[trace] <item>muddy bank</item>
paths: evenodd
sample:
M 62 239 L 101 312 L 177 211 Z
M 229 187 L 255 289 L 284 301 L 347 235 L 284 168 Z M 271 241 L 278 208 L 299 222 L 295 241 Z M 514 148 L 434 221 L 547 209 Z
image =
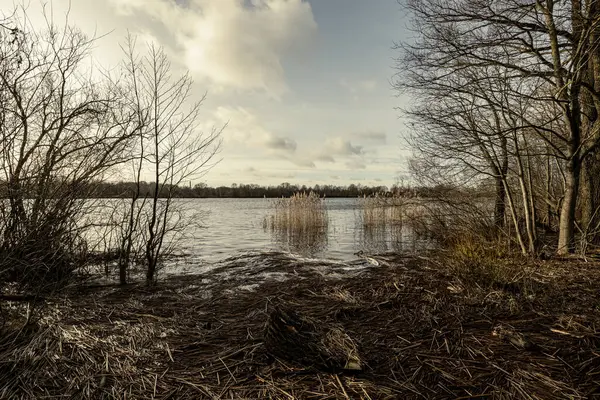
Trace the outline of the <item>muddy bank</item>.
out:
M 598 265 L 576 262 L 540 262 L 521 267 L 523 272 L 505 285 L 490 285 L 462 280 L 452 275 L 440 258 L 411 258 L 388 255 L 346 263 L 304 259 L 281 253 L 258 253 L 229 259 L 204 274 L 168 277 L 154 289 L 141 286 L 78 288 L 46 302 L 38 324 L 19 333 L 6 324 L 0 342 L 0 398 L 182 398 L 233 399 L 278 398 L 285 399 L 368 398 L 536 398 L 540 399 L 587 398 L 600 394 L 600 336 L 595 329 L 600 323 L 600 294 L 596 288 L 600 275 Z M 262 331 L 270 306 L 284 302 L 303 314 L 322 321 L 340 324 L 358 344 L 365 366 L 362 372 L 354 374 L 336 374 L 268 356 L 262 343 Z M 519 338 L 535 345 L 526 347 Z M 3 314 L 12 313 L 4 306 Z

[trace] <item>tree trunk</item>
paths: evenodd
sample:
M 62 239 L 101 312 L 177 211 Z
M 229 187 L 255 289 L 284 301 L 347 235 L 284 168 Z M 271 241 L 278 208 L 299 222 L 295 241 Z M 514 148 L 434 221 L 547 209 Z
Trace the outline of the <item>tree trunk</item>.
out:
M 600 38 L 600 28 L 595 22 L 595 27 L 591 29 L 587 39 L 588 43 L 591 48 L 587 58 L 585 79 L 590 89 L 584 90 L 582 94 L 582 104 L 584 111 L 582 125 L 583 136 L 590 145 L 600 142 L 600 100 L 591 94 L 591 89 L 597 93 L 600 89 L 600 50 L 596 44 Z M 597 148 L 586 155 L 581 167 L 581 225 L 589 240 L 596 241 L 600 238 L 597 232 L 593 232 L 600 220 L 599 212 L 600 202 L 600 154 Z M 588 4 L 588 15 L 589 21 L 597 21 L 600 16 L 600 4 L 597 0 Z
M 515 235 L 520 248 L 522 254 L 525 255 L 527 254 L 527 249 L 524 242 L 522 234 L 519 227 L 518 218 L 515 206 L 510 188 L 505 180 L 503 180 L 503 184 L 505 185 L 505 189 L 506 199 L 507 200 L 513 224 L 515 228 Z
M 559 227 L 559 233 L 557 253 L 561 255 L 567 254 L 573 251 L 575 243 L 574 238 L 575 216 L 580 179 L 581 162 L 575 154 L 569 161 L 566 170 L 566 183 L 564 197 L 561 208 Z
M 545 188 L 546 194 L 545 192 L 546 199 L 550 199 L 551 197 L 552 171 L 552 167 L 550 155 L 550 147 L 546 144 L 546 153 L 547 151 L 546 160 L 546 183 Z M 546 230 L 549 231 L 552 226 L 552 210 L 550 202 L 546 202 L 546 213 L 545 220 Z
M 594 212 L 598 205 L 599 201 L 597 193 L 600 189 L 598 186 L 600 178 L 597 174 L 600 174 L 600 166 L 594 164 L 598 163 L 596 154 L 590 154 L 582 165 L 581 178 L 581 220 L 583 229 L 585 229 L 592 226 L 593 222 L 592 220 Z
M 496 191 L 495 200 L 494 216 L 494 220 L 495 228 L 499 231 L 504 228 L 505 223 L 506 205 L 506 190 L 503 182 L 503 178 L 499 177 L 496 177 L 495 187 Z

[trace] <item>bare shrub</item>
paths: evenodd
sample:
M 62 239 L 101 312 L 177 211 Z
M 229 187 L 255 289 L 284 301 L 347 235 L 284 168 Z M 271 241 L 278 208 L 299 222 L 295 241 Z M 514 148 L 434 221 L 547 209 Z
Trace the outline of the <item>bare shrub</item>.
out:
M 135 142 L 130 150 L 132 178 L 136 185 L 119 225 L 118 246 L 120 253 L 118 261 L 120 283 L 126 284 L 128 269 L 138 256 L 143 255 L 146 269 L 146 281 L 148 285 L 154 283 L 158 270 L 188 223 L 181 216 L 184 211 L 174 199 L 174 192 L 182 182 L 203 176 L 214 164 L 214 158 L 220 147 L 220 134 L 224 128 L 203 132 L 199 129 L 201 107 L 207 95 L 200 96 L 199 100 L 193 101 L 193 80 L 188 73 L 174 77 L 171 64 L 163 48 L 150 44 L 145 54 L 138 54 L 135 38 L 129 37 L 124 52 L 126 56 L 124 67 L 127 92 L 127 108 L 135 118 L 137 126 Z M 150 196 L 142 196 L 141 187 L 145 170 L 152 178 Z
M 56 27 L 46 15 L 47 25 L 35 32 L 23 11 L 14 13 L 0 28 L 0 158 L 2 162 L 0 173 L 1 189 L 3 200 L 0 204 L 0 278 L 3 283 L 15 283 L 41 290 L 64 283 L 74 270 L 84 264 L 87 252 L 87 245 L 83 233 L 87 227 L 78 223 L 93 205 L 84 199 L 93 196 L 92 183 L 101 180 L 112 169 L 124 161 L 125 149 L 131 144 L 131 119 L 123 110 L 122 92 L 111 82 L 97 79 L 89 70 L 90 52 L 96 40 L 88 37 L 72 26 Z

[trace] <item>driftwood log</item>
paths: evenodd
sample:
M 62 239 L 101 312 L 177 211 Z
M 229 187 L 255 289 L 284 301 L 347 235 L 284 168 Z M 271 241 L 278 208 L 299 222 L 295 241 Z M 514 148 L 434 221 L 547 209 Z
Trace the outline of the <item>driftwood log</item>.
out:
M 44 299 L 38 296 L 32 295 L 6 295 L 0 294 L 0 301 L 5 301 L 22 302 L 41 301 L 45 300 Z
M 362 364 L 356 343 L 341 327 L 317 321 L 302 315 L 288 308 L 277 307 L 269 314 L 264 333 L 264 341 L 267 351 L 274 356 L 299 364 L 329 370 L 343 370 L 358 371 L 362 369 Z

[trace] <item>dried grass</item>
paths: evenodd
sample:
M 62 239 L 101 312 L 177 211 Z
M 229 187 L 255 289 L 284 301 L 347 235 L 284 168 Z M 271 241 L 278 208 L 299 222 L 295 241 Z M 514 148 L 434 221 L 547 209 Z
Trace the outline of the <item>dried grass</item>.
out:
M 362 224 L 365 229 L 369 229 L 397 225 L 401 225 L 403 220 L 403 214 L 407 205 L 407 200 L 399 196 L 388 196 L 376 195 L 374 196 L 364 197 L 360 199 L 359 206 L 360 213 L 359 217 Z
M 329 220 L 324 198 L 319 197 L 316 193 L 296 193 L 292 197 L 276 199 L 272 203 L 273 214 L 265 217 L 263 221 L 263 228 L 271 231 L 274 240 L 281 246 L 293 252 L 303 254 L 307 256 L 314 256 L 326 246 L 328 239 L 328 228 Z
M 413 201 L 404 214 L 405 221 L 417 238 L 431 239 L 443 247 L 447 248 L 462 244 L 466 241 L 470 242 L 469 245 L 479 245 L 497 238 L 497 231 L 493 225 L 492 213 L 485 207 L 475 201 L 462 199 L 422 199 L 418 201 Z
M 381 261 L 381 266 L 351 272 L 341 263 L 337 272 L 347 271 L 342 279 L 324 278 L 323 266 L 311 261 L 305 264 L 277 255 L 264 255 L 251 268 L 242 260 L 205 275 L 170 278 L 154 289 L 141 286 L 86 288 L 49 300 L 36 329 L 19 332 L 6 325 L 0 337 L 0 398 L 21 399 L 47 398 L 212 399 L 397 399 L 493 398 L 498 399 L 584 399 L 600 395 L 600 331 L 600 294 L 597 289 L 600 268 L 592 263 L 545 261 L 527 266 L 527 280 L 516 280 L 513 287 L 490 288 L 453 274 L 446 258 L 414 259 L 372 256 Z M 362 373 L 336 375 L 294 362 L 285 362 L 267 355 L 262 342 L 262 333 L 270 305 L 283 302 L 316 321 L 338 324 L 355 343 L 364 363 Z M 235 288 L 271 271 L 288 274 L 287 281 L 261 281 L 255 292 Z M 519 341 L 511 341 L 505 332 L 513 332 L 536 344 L 530 350 L 519 347 Z M 12 311 L 5 306 L 2 314 L 9 318 Z M 508 299 L 519 304 L 512 311 Z M 523 261 L 514 260 L 514 271 Z
M 273 230 L 287 230 L 300 233 L 326 229 L 328 225 L 328 216 L 324 198 L 313 192 L 307 193 L 297 193 L 289 198 L 281 198 L 273 201 L 272 206 L 274 212 L 272 215 L 265 217 L 263 224 L 265 228 Z

